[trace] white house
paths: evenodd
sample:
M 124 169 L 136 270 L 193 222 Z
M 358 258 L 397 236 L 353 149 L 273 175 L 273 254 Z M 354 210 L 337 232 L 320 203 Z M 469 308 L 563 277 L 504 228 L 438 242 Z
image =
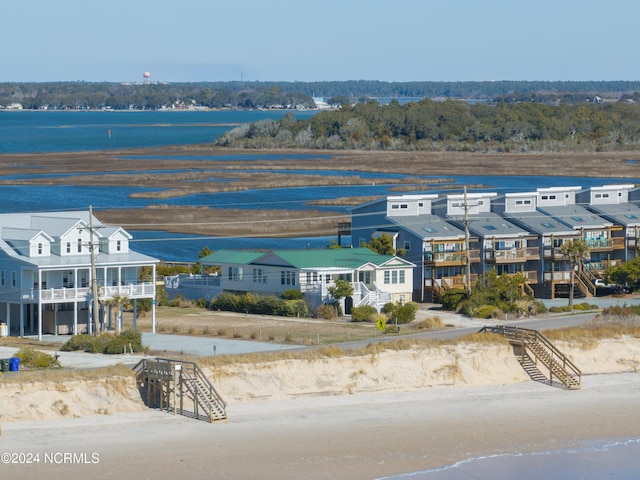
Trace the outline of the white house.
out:
M 131 250 L 129 246 L 131 235 L 121 228 L 104 225 L 87 211 L 64 211 L 66 212 L 0 214 L 0 323 L 6 323 L 9 334 L 13 331 L 23 336 L 27 333 L 37 333 L 40 340 L 43 333 L 64 334 L 92 332 L 92 271 L 94 267 L 100 305 L 117 295 L 133 300 L 135 321 L 137 301 L 141 299 L 155 299 L 155 267 L 158 260 Z M 149 277 L 141 278 L 142 270 L 145 266 Z M 155 327 L 155 302 L 153 302 L 152 320 Z M 101 308 L 100 319 L 104 320 L 104 308 Z
M 354 287 L 354 295 L 345 300 L 345 313 L 349 312 L 352 306 L 372 305 L 378 310 L 388 302 L 410 302 L 413 288 L 413 263 L 395 256 L 378 254 L 366 248 L 279 250 L 266 252 L 221 250 L 199 260 L 202 266 L 220 266 L 221 274 L 217 276 L 199 275 L 186 275 L 165 278 L 165 287 L 170 297 L 181 294 L 190 299 L 204 298 L 210 301 L 222 292 L 248 292 L 265 295 L 279 295 L 286 290 L 293 289 L 303 292 L 312 308 L 330 300 L 328 288 L 335 285 L 336 280 L 350 281 Z

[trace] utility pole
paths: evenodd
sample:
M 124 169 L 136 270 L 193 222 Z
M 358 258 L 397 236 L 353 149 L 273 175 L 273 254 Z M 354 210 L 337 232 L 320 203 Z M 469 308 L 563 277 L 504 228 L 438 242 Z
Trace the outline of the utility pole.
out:
M 89 220 L 90 240 L 89 247 L 91 255 L 91 272 L 92 294 L 92 320 L 95 330 L 97 336 L 99 333 L 99 318 L 98 311 L 99 305 L 96 272 L 96 263 L 95 250 L 94 235 L 93 220 L 92 207 L 90 204 L 89 209 Z
M 468 212 L 469 208 L 467 198 L 467 188 L 465 185 L 464 190 L 464 219 L 465 231 L 466 271 L 466 284 L 467 294 L 468 298 L 471 294 L 470 276 L 470 250 L 469 245 L 470 241 L 469 234 L 469 219 Z

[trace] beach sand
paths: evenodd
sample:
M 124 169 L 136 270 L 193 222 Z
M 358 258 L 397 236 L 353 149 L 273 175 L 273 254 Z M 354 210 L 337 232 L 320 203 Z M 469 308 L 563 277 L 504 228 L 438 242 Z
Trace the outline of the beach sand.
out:
M 2 430 L 0 452 L 26 455 L 40 454 L 40 464 L 0 464 L 3 479 L 26 478 L 68 479 L 81 477 L 130 479 L 205 478 L 243 479 L 248 478 L 300 479 L 306 478 L 371 479 L 450 464 L 467 458 L 500 453 L 557 450 L 591 439 L 640 438 L 640 375 L 635 372 L 635 362 L 640 353 L 640 340 L 604 340 L 598 347 L 587 350 L 564 347 L 566 352 L 584 371 L 582 390 L 568 391 L 529 380 L 507 346 L 467 346 L 388 352 L 361 357 L 302 361 L 287 360 L 265 364 L 234 366 L 208 373 L 228 403 L 228 422 L 211 424 L 146 408 L 135 401 L 135 388 L 124 392 L 95 385 L 44 389 L 43 385 L 17 389 L 3 384 L 0 393 Z M 41 412 L 32 419 L 23 407 L 20 418 L 10 418 L 18 403 Z M 50 407 L 59 399 L 69 406 L 64 416 Z M 108 402 L 109 415 L 86 415 Z

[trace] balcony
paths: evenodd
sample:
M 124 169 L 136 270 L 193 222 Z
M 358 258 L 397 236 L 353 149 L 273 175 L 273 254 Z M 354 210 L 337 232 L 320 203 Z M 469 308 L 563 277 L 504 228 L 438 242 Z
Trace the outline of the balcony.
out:
M 80 287 L 78 288 L 69 288 L 31 289 L 21 297 L 23 301 L 27 301 L 47 303 L 62 303 L 78 301 L 81 302 L 91 299 L 91 289 L 88 287 Z M 119 286 L 105 287 L 100 286 L 98 295 L 101 300 L 112 298 L 117 295 L 131 299 L 148 298 L 155 296 L 155 285 L 152 283 L 144 283 L 140 284 L 135 284 Z
M 522 263 L 531 260 L 540 260 L 539 247 L 528 247 L 526 248 L 502 250 L 485 251 L 485 257 L 486 261 L 493 262 L 500 264 L 509 263 Z
M 448 266 L 462 266 L 466 265 L 466 260 L 467 256 L 465 251 L 453 251 L 449 252 L 439 252 L 435 253 L 431 252 L 425 252 L 424 255 L 425 264 L 441 267 Z M 469 250 L 469 256 L 471 263 L 478 262 L 480 261 L 480 250 Z
M 609 251 L 614 248 L 614 244 L 619 243 L 614 241 L 615 240 L 610 238 L 608 239 L 585 239 L 584 241 L 586 245 L 590 251 Z M 618 240 L 623 240 L 621 239 L 615 239 Z

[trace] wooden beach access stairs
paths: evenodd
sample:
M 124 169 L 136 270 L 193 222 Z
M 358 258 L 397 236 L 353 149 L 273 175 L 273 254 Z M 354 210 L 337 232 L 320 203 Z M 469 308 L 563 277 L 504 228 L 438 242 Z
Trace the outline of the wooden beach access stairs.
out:
M 196 363 L 169 359 L 159 358 L 155 359 L 143 359 L 133 367 L 138 387 L 144 402 L 149 407 L 210 422 L 227 420 L 226 404 Z
M 538 381 L 570 390 L 576 390 L 581 388 L 581 371 L 541 333 L 536 330 L 509 326 L 485 326 L 479 331 L 494 333 L 504 336 L 515 348 L 518 360 L 532 379 Z

